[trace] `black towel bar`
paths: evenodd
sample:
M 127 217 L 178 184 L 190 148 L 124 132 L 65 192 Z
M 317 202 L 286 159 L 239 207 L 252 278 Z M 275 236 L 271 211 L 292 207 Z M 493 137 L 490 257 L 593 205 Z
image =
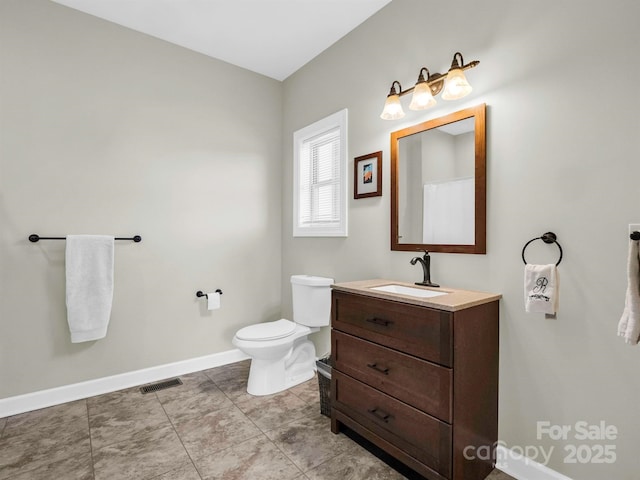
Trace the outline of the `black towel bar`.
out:
M 525 257 L 525 250 L 529 244 L 536 240 L 542 240 L 544 243 L 549 244 L 555 243 L 558 246 L 560 254 L 559 259 L 556 264 L 558 267 L 563 257 L 563 250 L 561 246 L 557 241 L 557 237 L 555 233 L 551 232 L 545 232 L 542 236 L 534 238 L 528 241 L 524 246 L 522 250 L 522 259 L 525 264 L 527 264 Z
M 638 231 L 633 231 L 630 235 L 630 239 L 633 240 L 640 240 L 640 232 Z
M 28 238 L 30 242 L 34 243 L 43 240 L 66 240 L 66 237 L 42 237 L 37 234 L 31 234 Z M 114 240 L 127 240 L 132 241 L 137 243 L 141 242 L 141 236 L 137 235 L 131 237 L 115 237 Z

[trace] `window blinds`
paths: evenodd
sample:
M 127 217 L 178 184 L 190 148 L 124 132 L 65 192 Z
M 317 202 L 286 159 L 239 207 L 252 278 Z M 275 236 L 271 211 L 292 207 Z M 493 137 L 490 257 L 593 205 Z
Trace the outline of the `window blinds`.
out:
M 294 148 L 293 175 L 293 237 L 344 237 L 348 236 L 347 167 L 347 109 L 343 109 L 294 132 L 293 137 Z
M 331 227 L 340 223 L 341 188 L 340 147 L 340 127 L 335 127 L 314 137 L 306 139 L 302 143 L 300 151 L 299 182 L 299 200 L 298 221 L 300 226 L 316 226 Z

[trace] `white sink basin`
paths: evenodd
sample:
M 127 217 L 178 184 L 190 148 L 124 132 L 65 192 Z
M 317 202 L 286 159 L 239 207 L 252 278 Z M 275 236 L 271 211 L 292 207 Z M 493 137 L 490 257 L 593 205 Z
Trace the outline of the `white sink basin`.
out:
M 430 298 L 448 294 L 447 292 L 437 291 L 411 287 L 406 286 L 402 285 L 390 284 L 382 286 L 374 287 L 369 287 L 374 290 L 410 296 L 421 298 Z

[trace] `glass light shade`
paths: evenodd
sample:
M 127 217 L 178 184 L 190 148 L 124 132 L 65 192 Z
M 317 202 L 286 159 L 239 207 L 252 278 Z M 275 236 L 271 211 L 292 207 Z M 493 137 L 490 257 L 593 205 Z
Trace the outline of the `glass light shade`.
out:
M 405 115 L 401 105 L 399 95 L 397 94 L 392 94 L 387 97 L 383 110 L 383 111 L 379 117 L 385 120 L 394 120 L 399 119 L 404 117 Z
M 446 100 L 452 100 L 459 99 L 469 94 L 472 90 L 461 68 L 454 68 L 448 72 L 445 82 L 444 90 L 441 97 Z
M 433 97 L 431 90 L 427 82 L 419 82 L 415 85 L 412 97 L 412 100 L 409 106 L 410 110 L 423 110 L 431 107 L 435 105 L 436 101 Z

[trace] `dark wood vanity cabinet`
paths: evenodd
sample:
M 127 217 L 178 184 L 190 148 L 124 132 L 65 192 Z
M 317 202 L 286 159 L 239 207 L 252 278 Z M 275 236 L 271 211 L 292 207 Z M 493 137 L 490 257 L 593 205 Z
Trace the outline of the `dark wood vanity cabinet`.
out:
M 494 451 L 498 432 L 498 322 L 499 312 L 497 300 L 452 311 L 447 311 L 364 295 L 332 290 L 332 349 L 333 365 L 331 389 L 332 409 L 332 432 L 338 433 L 342 425 L 347 426 L 428 479 L 437 480 L 483 480 L 493 469 L 494 461 L 487 458 L 487 451 Z

